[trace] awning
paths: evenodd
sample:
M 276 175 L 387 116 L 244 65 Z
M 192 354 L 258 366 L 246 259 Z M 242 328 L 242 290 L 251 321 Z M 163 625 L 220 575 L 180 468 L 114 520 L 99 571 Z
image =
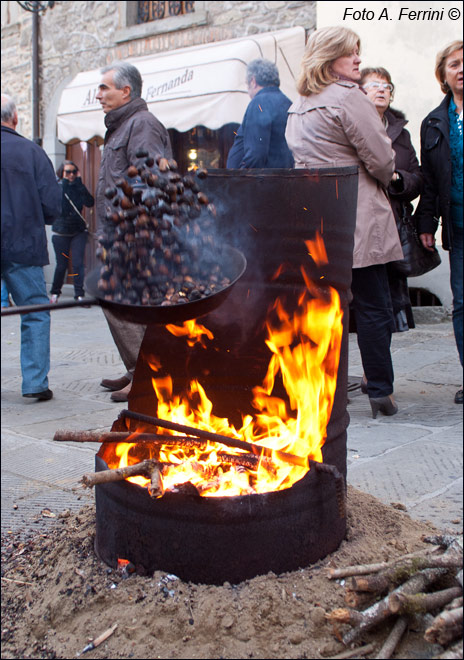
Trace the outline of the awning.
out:
M 247 63 L 257 58 L 265 58 L 274 62 L 279 70 L 282 91 L 292 100 L 296 97 L 295 81 L 298 76 L 305 45 L 305 31 L 302 26 L 276 32 L 258 34 L 231 40 L 218 42 L 127 60 L 140 70 L 143 81 L 143 97 L 147 102 L 149 109 L 167 127 L 183 132 L 200 124 L 214 130 L 230 122 L 241 123 L 249 101 L 245 80 Z M 100 68 L 90 71 L 79 73 L 63 91 L 60 101 L 57 118 L 58 139 L 64 143 L 76 138 L 83 141 L 105 134 L 104 116 L 100 104 L 95 98 L 101 77 Z

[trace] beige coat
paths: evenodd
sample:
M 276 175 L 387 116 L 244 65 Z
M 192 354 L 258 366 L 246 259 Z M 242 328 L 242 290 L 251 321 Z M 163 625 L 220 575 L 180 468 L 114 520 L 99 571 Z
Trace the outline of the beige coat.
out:
M 359 169 L 357 215 L 354 243 L 353 267 L 358 268 L 385 263 L 404 258 L 394 217 L 385 190 L 389 183 L 395 168 L 395 155 L 389 138 L 374 105 L 354 82 L 338 81 L 327 86 L 322 92 L 305 97 L 301 96 L 290 108 L 286 132 L 286 139 L 295 159 L 295 167 L 304 168 L 339 167 L 357 165 Z

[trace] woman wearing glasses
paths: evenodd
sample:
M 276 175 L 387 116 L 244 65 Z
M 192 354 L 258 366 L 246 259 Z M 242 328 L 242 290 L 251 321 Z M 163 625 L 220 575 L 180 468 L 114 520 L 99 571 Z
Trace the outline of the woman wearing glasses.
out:
M 73 279 L 75 300 L 82 299 L 85 295 L 83 286 L 84 278 L 84 253 L 88 235 L 86 222 L 81 213 L 84 206 L 91 208 L 94 204 L 94 198 L 83 184 L 77 167 L 74 162 L 66 160 L 57 170 L 58 182 L 62 189 L 62 208 L 61 215 L 52 226 L 52 240 L 56 257 L 56 267 L 51 292 L 50 302 L 56 303 L 60 296 L 66 272 L 69 267 L 72 252 L 72 273 L 68 273 Z
M 309 37 L 297 86 L 301 97 L 290 107 L 286 133 L 287 142 L 294 155 L 296 167 L 358 166 L 358 197 L 352 275 L 353 312 L 356 321 L 358 342 L 367 383 L 367 387 L 373 418 L 380 412 L 385 415 L 393 415 L 399 410 L 393 398 L 393 369 L 390 347 L 394 321 L 386 264 L 404 258 L 394 217 L 386 193 L 395 170 L 395 157 L 389 138 L 374 106 L 360 87 L 360 40 L 357 34 L 345 27 L 320 28 Z
M 392 82 L 390 73 L 382 67 L 366 68 L 361 71 L 361 84 L 368 97 L 374 104 L 390 139 L 395 153 L 395 171 L 391 182 L 387 189 L 397 226 L 402 218 L 411 216 L 413 212 L 411 201 L 418 197 L 421 191 L 422 183 L 422 176 L 419 163 L 409 133 L 405 128 L 407 121 L 403 113 L 390 107 L 394 94 L 394 86 Z M 395 328 L 398 333 L 415 327 L 414 322 L 406 277 L 399 274 L 395 269 L 394 264 L 386 264 L 395 319 Z M 361 386 L 365 392 L 365 382 Z

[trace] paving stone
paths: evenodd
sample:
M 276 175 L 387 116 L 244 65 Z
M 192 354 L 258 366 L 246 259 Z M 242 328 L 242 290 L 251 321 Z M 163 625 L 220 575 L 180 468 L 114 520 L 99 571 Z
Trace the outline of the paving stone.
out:
M 429 439 L 432 433 L 431 429 L 404 427 L 406 428 L 396 427 L 393 434 L 390 427 L 377 424 L 372 419 L 372 423 L 362 424 L 351 424 L 348 428 L 348 458 L 351 462 L 354 458 L 363 458 L 381 456 L 390 450 L 399 448 L 397 446 L 406 446 L 420 438 Z
M 426 440 L 420 440 L 399 447 L 380 456 L 354 460 L 350 464 L 348 472 L 348 483 L 377 497 L 384 502 L 400 501 L 408 507 L 433 498 L 435 493 L 444 493 L 448 487 L 462 485 L 462 449 L 444 442 L 440 445 Z

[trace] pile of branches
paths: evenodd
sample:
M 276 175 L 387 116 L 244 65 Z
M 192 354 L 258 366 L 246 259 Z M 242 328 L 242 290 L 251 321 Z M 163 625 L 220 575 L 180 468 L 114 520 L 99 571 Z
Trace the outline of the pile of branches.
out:
M 462 636 L 463 608 L 463 558 L 462 537 L 442 535 L 423 538 L 424 542 L 432 544 L 431 548 L 403 556 L 393 561 L 376 564 L 352 566 L 329 570 L 328 579 L 342 579 L 345 585 L 345 602 L 348 607 L 335 609 L 325 617 L 333 624 L 335 635 L 348 647 L 359 641 L 366 632 L 396 617 L 395 622 L 376 658 L 391 658 L 410 622 L 414 622 L 415 629 L 420 618 L 426 642 L 443 646 L 440 658 L 462 658 L 463 648 Z M 342 623 L 352 627 L 343 632 L 339 629 Z M 348 652 L 339 657 L 354 657 Z

